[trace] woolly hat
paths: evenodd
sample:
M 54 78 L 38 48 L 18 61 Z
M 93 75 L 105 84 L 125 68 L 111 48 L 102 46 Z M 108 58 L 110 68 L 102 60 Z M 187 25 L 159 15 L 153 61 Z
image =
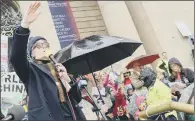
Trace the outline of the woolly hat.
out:
M 28 41 L 27 50 L 27 52 L 30 58 L 31 58 L 31 51 L 34 44 L 39 40 L 43 40 L 47 41 L 44 37 L 38 36 L 34 37 L 30 37 Z

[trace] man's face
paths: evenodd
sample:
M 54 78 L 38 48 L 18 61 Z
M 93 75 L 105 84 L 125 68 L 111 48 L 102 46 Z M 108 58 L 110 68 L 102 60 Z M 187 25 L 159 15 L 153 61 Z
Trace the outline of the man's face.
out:
M 136 71 L 140 72 L 141 70 L 141 64 L 137 62 L 133 64 L 133 69 Z
M 50 48 L 49 43 L 45 40 L 39 40 L 33 45 L 32 49 L 32 53 L 31 53 L 33 58 L 38 59 L 47 59 L 45 51 Z

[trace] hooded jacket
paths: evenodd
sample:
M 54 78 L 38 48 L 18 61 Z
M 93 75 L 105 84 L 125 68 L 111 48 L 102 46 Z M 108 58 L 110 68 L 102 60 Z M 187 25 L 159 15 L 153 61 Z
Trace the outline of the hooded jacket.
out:
M 184 80 L 185 77 L 189 82 L 189 83 L 193 83 L 194 81 L 195 74 L 194 73 L 191 69 L 187 68 L 183 68 L 183 67 L 179 60 L 173 57 L 173 58 L 170 59 L 168 63 L 169 67 L 169 71 L 172 75 L 172 70 L 170 66 L 172 64 L 177 64 L 181 66 L 181 74 L 180 72 L 182 82 L 185 83 L 186 83 Z M 172 76 L 170 76 L 169 81 L 174 82 L 175 80 L 176 79 Z

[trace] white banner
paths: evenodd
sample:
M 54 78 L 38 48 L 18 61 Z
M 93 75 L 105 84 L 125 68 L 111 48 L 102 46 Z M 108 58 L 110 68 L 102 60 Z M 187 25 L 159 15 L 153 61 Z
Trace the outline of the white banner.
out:
M 19 104 L 20 106 L 23 102 L 23 98 L 27 97 L 26 96 L 26 93 L 25 88 L 23 84 L 20 80 L 16 73 L 14 72 L 5 72 L 3 76 L 1 76 L 1 110 L 5 116 L 7 112 L 7 109 L 14 104 L 17 105 Z

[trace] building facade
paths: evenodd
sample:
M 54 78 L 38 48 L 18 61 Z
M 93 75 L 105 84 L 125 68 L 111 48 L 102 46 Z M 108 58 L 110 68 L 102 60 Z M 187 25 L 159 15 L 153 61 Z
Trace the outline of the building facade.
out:
M 193 67 L 194 63 L 191 54 L 191 46 L 187 38 L 182 36 L 178 30 L 175 21 L 183 21 L 188 27 L 193 34 L 194 30 L 194 8 L 193 1 L 130 1 L 132 2 L 124 1 L 69 1 L 74 20 L 79 33 L 80 39 L 94 34 L 116 36 L 126 37 L 127 38 L 136 40 L 145 43 L 141 46 L 140 46 L 132 56 L 115 64 L 114 67 L 120 70 L 123 70 L 126 64 L 133 58 L 140 55 L 167 52 L 169 57 L 175 57 L 180 60 L 184 67 Z M 36 22 L 31 25 L 31 35 L 34 36 L 38 35 L 43 36 L 48 39 L 52 47 L 53 52 L 55 53 L 60 49 L 60 45 L 54 23 L 52 19 L 49 7 L 47 1 L 41 1 L 42 4 L 40 10 L 41 14 Z M 30 4 L 31 1 L 18 1 L 22 15 Z

